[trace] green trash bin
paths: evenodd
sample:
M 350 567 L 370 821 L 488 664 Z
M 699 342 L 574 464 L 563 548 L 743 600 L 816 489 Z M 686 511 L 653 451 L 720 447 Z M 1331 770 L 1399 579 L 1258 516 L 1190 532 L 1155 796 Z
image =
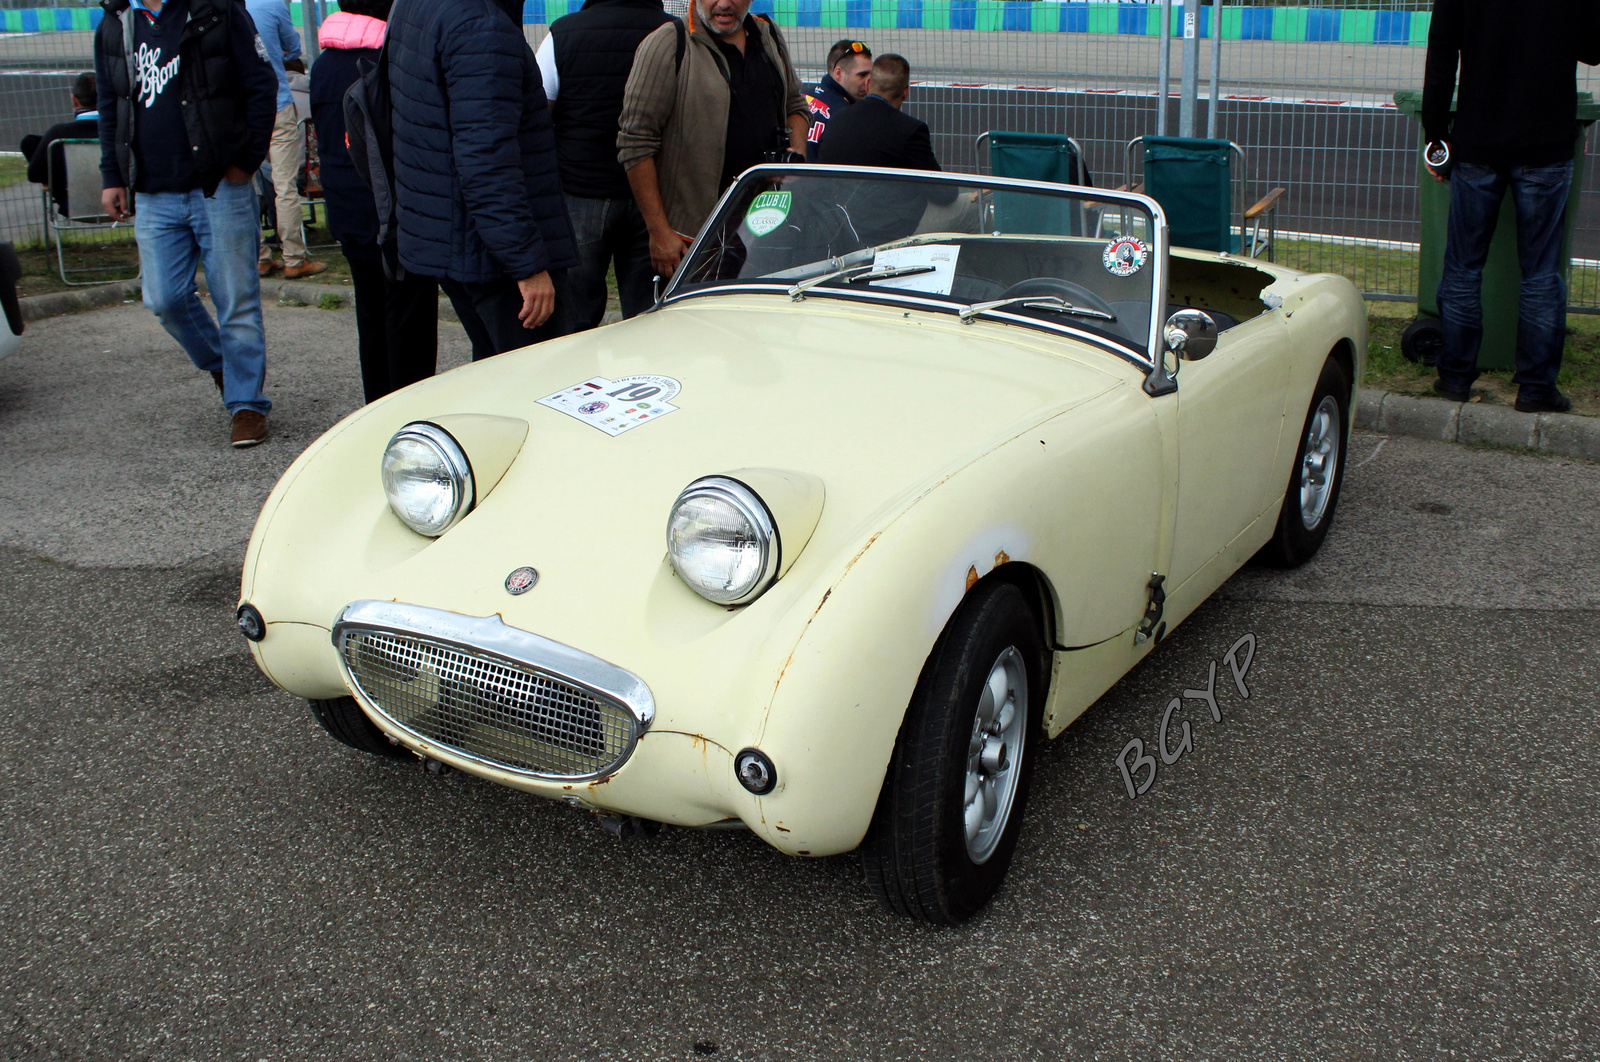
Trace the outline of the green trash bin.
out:
M 1449 205 L 1449 187 L 1434 180 L 1422 163 L 1421 92 L 1396 91 L 1393 98 L 1401 113 L 1419 120 L 1417 167 L 1421 236 L 1417 302 L 1419 314 L 1402 339 L 1402 351 L 1409 359 L 1431 365 L 1443 343 L 1436 295 L 1443 264 Z M 1514 370 L 1521 275 L 1517 256 L 1515 210 L 1509 193 L 1504 200 L 1483 274 L 1482 297 L 1484 333 L 1478 361 L 1480 370 Z M 1567 279 L 1570 273 L 1570 241 L 1578 211 L 1584 171 L 1585 141 L 1589 124 L 1600 119 L 1600 108 L 1589 93 L 1578 93 L 1577 118 L 1581 124 L 1575 151 L 1573 177 L 1569 194 L 1562 251 L 1562 276 Z

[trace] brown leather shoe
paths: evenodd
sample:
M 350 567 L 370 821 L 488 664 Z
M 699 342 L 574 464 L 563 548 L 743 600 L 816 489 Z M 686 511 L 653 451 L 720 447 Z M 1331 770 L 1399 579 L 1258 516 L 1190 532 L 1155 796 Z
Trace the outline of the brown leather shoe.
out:
M 265 415 L 250 409 L 241 409 L 233 415 L 232 424 L 231 445 L 235 448 L 244 448 L 254 446 L 264 441 L 267 435 L 267 420 Z
M 224 376 L 222 371 L 211 371 L 210 375 L 214 382 L 220 395 L 224 393 Z
M 258 274 L 262 277 L 268 277 L 278 268 L 276 263 L 269 259 L 262 259 L 258 261 Z
M 316 275 L 326 270 L 327 264 L 322 262 L 308 259 L 297 265 L 285 265 L 284 270 L 284 277 L 291 279 L 297 279 Z

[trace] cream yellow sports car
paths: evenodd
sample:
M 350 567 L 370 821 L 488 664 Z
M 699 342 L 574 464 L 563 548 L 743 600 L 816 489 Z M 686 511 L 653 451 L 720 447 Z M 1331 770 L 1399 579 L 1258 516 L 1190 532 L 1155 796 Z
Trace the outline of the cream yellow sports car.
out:
M 457 369 L 366 406 L 338 424 L 294 461 L 265 504 L 248 549 L 237 620 L 261 669 L 345 744 L 376 755 L 433 761 L 635 826 L 746 827 L 786 854 L 820 856 L 861 849 L 869 886 L 891 911 L 942 924 L 970 918 L 997 892 L 1018 841 L 1037 742 L 1060 733 L 1248 559 L 1298 565 L 1316 552 L 1334 519 L 1366 333 L 1362 301 L 1346 279 L 1170 247 L 1156 202 L 1138 195 L 961 174 L 772 165 L 747 171 L 726 194 L 651 313 Z

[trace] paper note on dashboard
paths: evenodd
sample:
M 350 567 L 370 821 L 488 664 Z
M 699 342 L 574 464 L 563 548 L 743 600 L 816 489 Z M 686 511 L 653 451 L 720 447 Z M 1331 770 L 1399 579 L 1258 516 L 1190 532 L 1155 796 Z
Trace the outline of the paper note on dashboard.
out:
M 955 268 L 960 249 L 959 245 L 926 244 L 877 251 L 873 261 L 873 271 L 901 268 L 932 267 L 933 272 L 921 272 L 908 276 L 872 281 L 871 286 L 903 289 L 942 295 L 950 295 L 955 273 Z

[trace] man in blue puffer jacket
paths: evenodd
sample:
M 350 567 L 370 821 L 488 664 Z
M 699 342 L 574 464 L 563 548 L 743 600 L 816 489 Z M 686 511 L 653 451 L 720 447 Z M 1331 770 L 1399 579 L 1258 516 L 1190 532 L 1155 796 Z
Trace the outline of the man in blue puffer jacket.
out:
M 555 334 L 551 320 L 556 296 L 550 272 L 575 264 L 576 257 L 558 175 L 553 126 L 536 61 L 521 31 L 521 0 L 396 0 L 389 19 L 387 41 L 392 102 L 399 258 L 406 270 L 438 279 L 473 342 L 474 360 L 515 349 Z

